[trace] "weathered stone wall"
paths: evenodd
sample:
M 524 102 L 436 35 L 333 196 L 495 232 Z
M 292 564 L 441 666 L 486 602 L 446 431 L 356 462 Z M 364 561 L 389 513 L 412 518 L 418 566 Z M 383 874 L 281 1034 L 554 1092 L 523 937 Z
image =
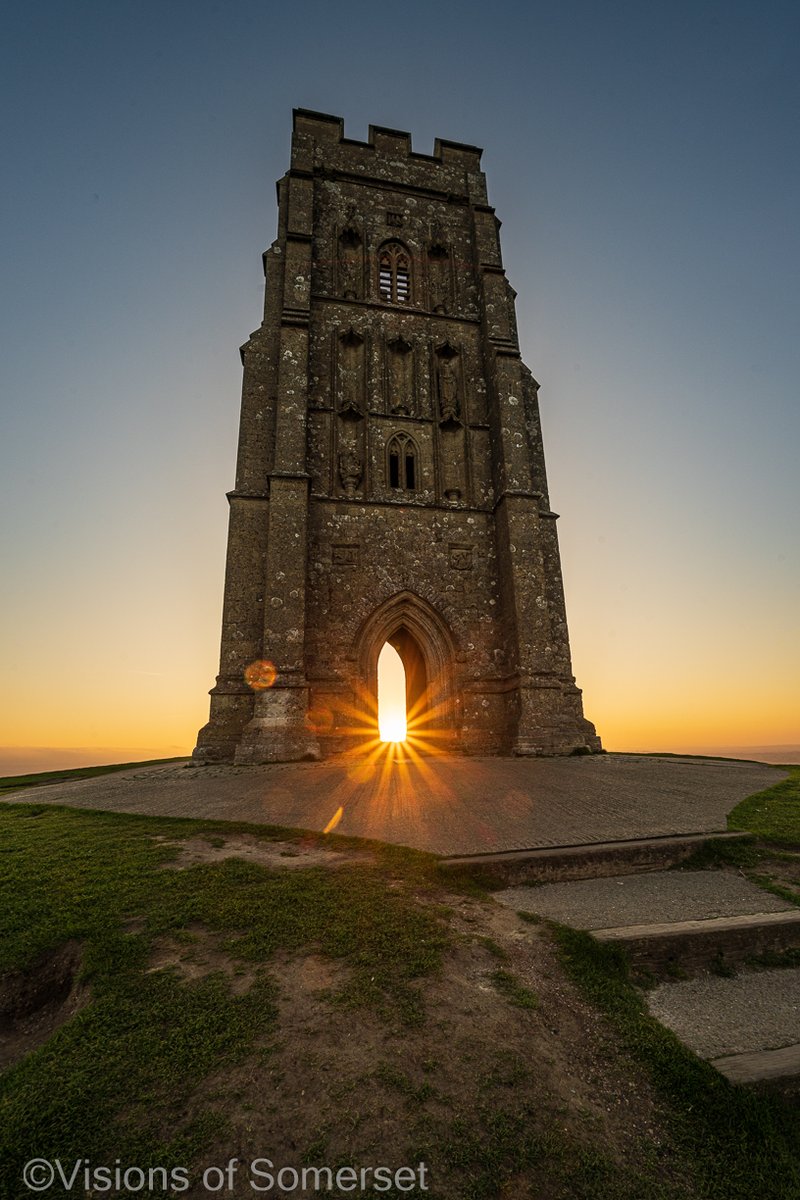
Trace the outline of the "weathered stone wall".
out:
M 501 603 L 491 516 L 476 512 L 450 512 L 439 509 L 321 502 L 312 503 L 309 560 L 309 601 L 306 657 L 308 676 L 317 693 L 330 697 L 330 683 L 343 684 L 346 703 L 352 705 L 357 684 L 357 652 L 359 631 L 371 614 L 398 592 L 411 591 L 435 608 L 449 627 L 455 647 L 454 680 L 459 691 L 466 683 L 496 677 L 498 668 L 507 658 L 502 619 L 498 619 Z

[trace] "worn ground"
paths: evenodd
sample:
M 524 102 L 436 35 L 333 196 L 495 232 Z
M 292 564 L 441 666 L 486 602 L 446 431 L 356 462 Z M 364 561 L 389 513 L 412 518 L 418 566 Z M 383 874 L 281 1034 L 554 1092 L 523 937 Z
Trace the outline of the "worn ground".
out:
M 292 1171 L 314 1166 L 428 1165 L 428 1194 L 436 1200 L 684 1200 L 798 1200 L 800 1180 L 797 1110 L 790 1101 L 749 1095 L 697 1060 L 649 1016 L 619 954 L 593 944 L 587 934 L 560 929 L 498 904 L 464 879 L 442 874 L 432 857 L 382 845 L 289 830 L 67 809 L 14 795 L 0 807 L 0 1040 L 7 1069 L 0 1074 L 0 1195 L 29 1196 L 19 1176 L 26 1159 L 38 1155 L 187 1167 L 191 1197 L 211 1194 L 201 1183 L 203 1168 L 238 1157 L 243 1167 L 231 1195 L 252 1195 L 246 1164 L 261 1156 Z M 794 877 L 797 862 L 791 852 L 773 847 L 774 866 Z M 794 785 L 778 787 L 781 821 L 794 805 Z M 759 819 L 766 820 L 770 802 L 758 801 Z
M 620 1186 L 634 1196 L 660 1160 L 676 1182 L 685 1178 L 685 1166 L 672 1148 L 668 1122 L 643 1072 L 623 1056 L 614 1034 L 567 981 L 547 933 L 484 901 L 443 895 L 453 908 L 442 917 L 453 940 L 439 973 L 425 985 L 425 1021 L 414 1027 L 369 1013 L 356 1013 L 337 999 L 349 982 L 346 968 L 315 953 L 281 957 L 274 969 L 278 1015 L 276 1033 L 238 1064 L 206 1081 L 190 1107 L 201 1106 L 211 1099 L 226 1111 L 228 1126 L 206 1151 L 208 1162 L 225 1161 L 232 1152 L 245 1163 L 265 1153 L 277 1164 L 330 1163 L 428 1163 L 433 1194 L 453 1198 L 471 1194 L 469 1175 L 486 1176 L 476 1194 L 545 1198 L 582 1194 L 580 1155 L 600 1157 L 599 1173 L 620 1176 Z M 193 978 L 201 962 L 210 971 L 223 965 L 211 939 L 200 931 L 192 948 L 158 947 L 153 965 L 165 963 L 164 952 L 183 976 Z M 506 1126 L 495 1134 L 496 1147 L 484 1142 L 485 1124 Z M 242 987 L 242 977 L 228 964 L 233 988 Z M 511 994 L 502 984 L 513 979 Z
M 6 929 L 2 1032 L 4 1074 L 0 1076 L 0 1180 L 5 1196 L 27 1195 L 18 1175 L 26 1159 L 38 1155 L 102 1162 L 136 1155 L 150 1163 L 188 1162 L 195 1197 L 209 1194 L 199 1181 L 204 1167 L 237 1157 L 245 1164 L 264 1155 L 279 1165 L 428 1165 L 429 1195 L 447 1200 L 500 1197 L 528 1198 L 693 1196 L 696 1167 L 676 1140 L 672 1112 L 610 1024 L 567 977 L 548 926 L 532 923 L 483 896 L 438 880 L 434 861 L 340 840 L 17 805 L 2 810 L 3 849 L 16 874 L 3 897 Z M 232 1194 L 252 1195 L 246 1175 Z

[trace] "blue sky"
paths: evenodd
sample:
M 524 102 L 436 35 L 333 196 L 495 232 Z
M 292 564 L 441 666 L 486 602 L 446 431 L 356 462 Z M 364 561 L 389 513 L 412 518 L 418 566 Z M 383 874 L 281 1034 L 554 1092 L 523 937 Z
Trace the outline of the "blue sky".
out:
M 228 490 L 233 480 L 240 380 L 238 347 L 261 320 L 261 252 L 276 234 L 275 181 L 287 169 L 292 106 L 340 114 L 349 137 L 366 138 L 369 123 L 411 130 L 415 149 L 430 153 L 435 136 L 481 145 L 509 277 L 516 290 L 523 354 L 540 383 L 551 493 L 560 528 L 575 670 L 589 714 L 614 750 L 800 743 L 798 598 L 800 594 L 798 350 L 798 57 L 800 8 L 784 3 L 404 4 L 143 3 L 43 3 L 7 12 L 0 56 L 4 147 L 0 483 L 2 588 L 0 745 L 183 753 L 204 721 L 217 662 Z

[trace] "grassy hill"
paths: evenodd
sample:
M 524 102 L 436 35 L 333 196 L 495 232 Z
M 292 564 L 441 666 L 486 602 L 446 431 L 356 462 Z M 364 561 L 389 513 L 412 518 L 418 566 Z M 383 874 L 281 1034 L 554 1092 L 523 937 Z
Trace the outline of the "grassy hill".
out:
M 434 857 L 393 847 L 283 829 L 151 818 L 6 802 L 0 811 L 0 1195 L 31 1196 L 20 1175 L 29 1158 L 59 1159 L 63 1169 L 156 1168 L 154 1195 L 173 1171 L 174 1194 L 208 1196 L 202 1172 L 239 1160 L 224 1195 L 301 1195 L 302 1169 L 345 1169 L 331 1195 L 423 1195 L 442 1200 L 583 1200 L 706 1197 L 784 1200 L 800 1195 L 800 1145 L 796 1103 L 751 1094 L 730 1085 L 650 1018 L 621 958 L 579 933 L 531 921 L 495 904 L 469 881 L 441 874 Z M 778 821 L 784 842 L 794 838 L 800 774 L 740 807 L 733 819 L 759 823 L 762 836 Z M 267 1184 L 267 1158 L 283 1172 L 284 1191 L 252 1189 Z M 142 1195 L 135 1172 L 128 1183 L 104 1194 Z M 50 1194 L 86 1194 L 83 1174 L 70 1192 L 58 1182 Z

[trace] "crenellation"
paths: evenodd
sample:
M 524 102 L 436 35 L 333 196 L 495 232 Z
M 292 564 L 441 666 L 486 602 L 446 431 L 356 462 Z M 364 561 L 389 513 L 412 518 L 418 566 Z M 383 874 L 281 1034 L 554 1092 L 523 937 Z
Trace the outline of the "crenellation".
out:
M 397 159 L 408 158 L 411 153 L 411 137 L 409 133 L 377 126 L 370 125 L 368 135 L 368 145 L 374 148 L 376 155 Z

